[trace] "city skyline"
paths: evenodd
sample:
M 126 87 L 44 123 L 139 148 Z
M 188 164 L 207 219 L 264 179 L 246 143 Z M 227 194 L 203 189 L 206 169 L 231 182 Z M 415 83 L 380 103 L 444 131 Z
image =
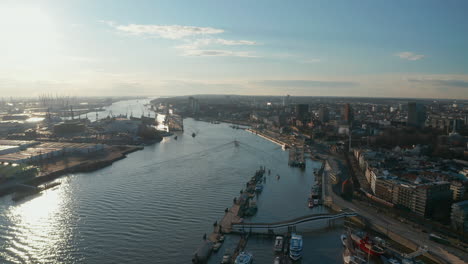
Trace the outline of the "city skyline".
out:
M 136 4 L 129 1 L 51 1 L 5 1 L 0 4 L 0 28 L 4 33 L 0 40 L 0 89 L 4 96 L 33 96 L 44 93 L 75 95 L 136 95 L 147 96 L 201 94 L 231 94 L 264 95 L 383 97 L 438 98 L 468 99 L 468 56 L 464 49 L 468 44 L 468 38 L 465 31 L 468 19 L 464 14 L 468 4 L 460 1 L 391 1 L 364 1 L 358 5 L 347 1 L 297 1 L 288 4 L 278 1 L 235 2 L 203 1 L 199 2 L 177 1 L 140 1 Z

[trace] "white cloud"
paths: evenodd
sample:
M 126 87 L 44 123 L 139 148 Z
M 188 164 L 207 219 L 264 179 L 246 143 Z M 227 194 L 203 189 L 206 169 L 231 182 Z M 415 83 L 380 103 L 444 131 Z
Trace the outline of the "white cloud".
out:
M 221 50 L 214 50 L 194 49 L 186 49 L 182 55 L 185 56 L 204 56 L 213 57 L 217 56 L 226 57 L 239 57 L 254 58 L 259 57 L 251 54 L 252 53 L 241 51 Z
M 426 56 L 421 54 L 416 54 L 412 52 L 400 52 L 393 55 L 400 57 L 402 59 L 413 61 L 419 60 L 424 58 Z
M 217 39 L 207 38 L 205 39 L 197 39 L 193 41 L 189 41 L 187 44 L 176 46 L 176 48 L 183 50 L 182 56 L 221 56 L 244 57 L 257 57 L 249 52 L 243 51 L 236 51 L 221 49 L 206 49 L 207 46 L 228 46 L 257 45 L 257 43 L 253 41 L 243 40 L 235 40 Z
M 201 35 L 206 35 L 219 34 L 224 32 L 224 30 L 210 27 L 185 26 L 181 25 L 152 25 L 136 24 L 120 25 L 112 21 L 101 20 L 100 22 L 104 23 L 120 32 L 129 34 L 133 35 L 146 36 L 155 36 L 167 39 L 183 39 L 183 38 Z

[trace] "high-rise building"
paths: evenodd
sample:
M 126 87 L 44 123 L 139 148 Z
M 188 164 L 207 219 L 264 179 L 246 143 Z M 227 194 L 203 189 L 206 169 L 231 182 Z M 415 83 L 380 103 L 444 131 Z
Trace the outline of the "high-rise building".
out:
M 352 108 L 349 103 L 348 103 L 344 105 L 342 112 L 343 120 L 347 123 L 349 124 L 352 123 L 353 119 L 353 115 Z
M 194 113 L 198 113 L 200 109 L 199 101 L 193 97 L 189 97 L 188 108 L 190 112 Z
M 304 124 L 309 118 L 309 105 L 307 104 L 297 104 L 295 108 L 296 119 L 301 121 Z
M 424 127 L 424 126 L 426 119 L 426 110 L 424 105 L 414 102 L 408 102 L 408 107 L 407 126 L 408 126 L 420 128 Z
M 329 120 L 329 111 L 327 107 L 321 107 L 319 110 L 318 114 L 319 120 L 323 123 L 328 122 Z

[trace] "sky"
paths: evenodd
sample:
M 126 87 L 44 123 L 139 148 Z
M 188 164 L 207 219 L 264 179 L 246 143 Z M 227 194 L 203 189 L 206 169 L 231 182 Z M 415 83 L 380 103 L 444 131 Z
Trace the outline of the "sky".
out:
M 159 96 L 201 94 L 289 95 L 298 96 L 352 96 L 468 99 L 468 1 L 460 0 L 433 1 L 429 0 L 363 0 L 357 1 L 341 0 L 314 1 L 238 0 L 234 1 L 212 0 L 161 1 L 155 0 L 33 0 L 0 0 L 0 96 L 36 96 L 44 93 L 79 96 Z

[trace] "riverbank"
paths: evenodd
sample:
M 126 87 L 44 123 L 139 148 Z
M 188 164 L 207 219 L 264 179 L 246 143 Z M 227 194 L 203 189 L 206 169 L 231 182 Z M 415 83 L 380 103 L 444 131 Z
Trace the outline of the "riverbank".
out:
M 70 173 L 91 172 L 111 165 L 116 161 L 123 159 L 130 153 L 144 149 L 140 146 L 132 146 L 126 145 L 124 146 L 114 146 L 108 147 L 101 152 L 83 156 L 75 156 L 65 157 L 42 164 L 39 166 L 40 172 L 36 177 L 22 181 L 8 187 L 2 188 L 0 191 L 0 197 L 17 191 L 18 184 L 23 184 L 37 187 L 41 184 L 54 180 L 62 176 Z

